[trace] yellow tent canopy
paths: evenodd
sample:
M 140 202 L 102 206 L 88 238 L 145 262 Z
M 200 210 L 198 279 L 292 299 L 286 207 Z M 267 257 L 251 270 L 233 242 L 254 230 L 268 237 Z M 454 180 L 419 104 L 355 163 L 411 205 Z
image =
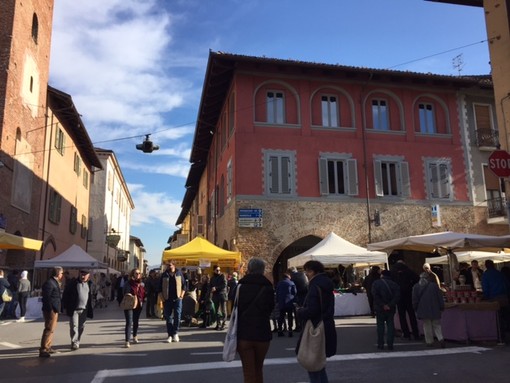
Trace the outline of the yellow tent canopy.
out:
M 222 267 L 230 267 L 235 268 L 239 266 L 241 261 L 241 253 L 239 252 L 225 250 L 216 246 L 205 239 L 201 237 L 196 237 L 195 239 L 177 248 L 163 251 L 162 259 L 162 263 L 168 262 L 169 260 L 173 260 L 176 262 L 176 266 L 192 266 L 209 267 L 214 264 L 217 264 Z
M 7 249 L 28 250 L 32 250 L 39 251 L 42 246 L 42 241 L 11 234 L 4 232 L 0 232 L 0 249 Z

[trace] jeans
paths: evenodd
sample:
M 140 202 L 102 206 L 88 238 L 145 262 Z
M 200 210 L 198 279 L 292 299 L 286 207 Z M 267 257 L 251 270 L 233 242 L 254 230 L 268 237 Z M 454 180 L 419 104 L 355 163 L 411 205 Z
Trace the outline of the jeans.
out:
M 394 317 L 395 311 L 391 310 L 389 311 L 380 311 L 376 313 L 377 335 L 377 342 L 379 347 L 384 346 L 384 340 L 385 330 L 387 330 L 386 339 L 386 343 L 389 348 L 393 348 L 395 327 L 394 326 Z
M 87 310 L 81 309 L 76 309 L 70 317 L 69 326 L 70 324 L 70 334 L 72 346 L 73 345 L 79 346 L 82 334 L 84 330 L 84 325 L 87 318 Z
M 308 374 L 310 379 L 310 383 L 328 383 L 328 379 L 325 368 L 324 368 L 321 370 L 316 372 L 312 372 L 308 371 Z
M 18 295 L 20 310 L 20 317 L 25 317 L 26 313 L 26 308 L 29 295 L 29 292 L 19 292 Z
M 143 307 L 139 306 L 135 309 L 131 310 L 124 310 L 125 320 L 126 320 L 125 327 L 125 341 L 129 343 L 131 327 L 132 327 L 132 333 L 134 338 L 135 336 L 136 338 L 139 325 L 139 320 L 142 309 L 142 308 Z
M 164 310 L 163 314 L 166 321 L 166 325 L 167 331 L 168 336 L 173 336 L 177 334 L 179 330 L 180 326 L 182 310 L 182 299 L 177 298 L 176 300 L 169 299 L 164 302 Z
M 221 293 L 214 293 L 212 296 L 212 300 L 215 306 L 216 312 L 216 320 L 217 326 L 220 326 L 220 320 L 222 320 L 224 324 L 228 316 L 226 310 L 227 306 L 227 301 L 225 295 Z
M 263 383 L 263 366 L 264 360 L 269 348 L 270 342 L 258 341 L 251 341 L 238 339 L 237 348 L 242 364 L 244 380 L 244 383 Z

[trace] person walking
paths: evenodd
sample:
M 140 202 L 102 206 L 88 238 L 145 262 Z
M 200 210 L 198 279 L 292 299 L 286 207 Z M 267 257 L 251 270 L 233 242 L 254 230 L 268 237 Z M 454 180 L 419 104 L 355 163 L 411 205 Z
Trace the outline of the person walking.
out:
M 428 272 L 422 272 L 418 283 L 414 285 L 412 292 L 412 301 L 413 307 L 416 312 L 416 316 L 423 322 L 423 327 L 426 345 L 432 348 L 434 341 L 434 333 L 440 344 L 441 348 L 446 347 L 442 333 L 441 324 L 441 314 L 444 310 L 444 301 L 442 293 L 436 283 L 430 281 Z
M 308 286 L 309 282 L 306 274 L 302 271 L 298 271 L 296 267 L 290 267 L 287 271 L 290 275 L 290 279 L 295 284 L 297 292 L 296 296 L 296 300 L 297 306 L 302 306 L 305 298 L 308 292 Z M 300 332 L 301 330 L 301 324 L 296 320 L 296 326 L 295 331 Z M 296 319 L 296 309 L 294 306 L 293 314 Z
M 181 341 L 178 334 L 180 326 L 182 310 L 182 300 L 186 292 L 186 285 L 184 277 L 180 271 L 176 270 L 175 263 L 172 259 L 167 265 L 167 269 L 162 275 L 160 281 L 159 291 L 161 291 L 164 303 L 163 304 L 164 319 L 166 320 L 167 338 L 168 343 Z
M 31 283 L 28 279 L 28 271 L 25 270 L 21 272 L 21 276 L 18 287 L 18 298 L 20 309 L 20 317 L 17 322 L 24 322 L 25 320 L 26 311 L 28 298 L 30 294 L 31 290 Z
M 3 294 L 5 290 L 10 288 L 10 284 L 4 276 L 4 270 L 0 268 L 0 317 L 1 319 L 4 310 L 8 302 L 4 302 L 2 298 L 2 294 Z
M 248 262 L 247 273 L 244 277 L 240 279 L 238 287 L 239 291 L 238 298 L 237 341 L 237 349 L 242 363 L 244 383 L 263 383 L 263 364 L 272 338 L 272 334 L 270 324 L 270 315 L 274 307 L 274 290 L 272 284 L 264 275 L 266 265 L 264 260 L 254 257 Z
M 214 273 L 210 281 L 211 291 L 212 295 L 211 297 L 215 307 L 216 311 L 216 330 L 222 330 L 225 328 L 225 324 L 227 316 L 226 305 L 227 307 L 227 283 L 225 275 L 221 272 L 221 268 L 217 265 L 213 266 Z
M 233 309 L 233 305 L 235 298 L 236 290 L 238 283 L 238 274 L 237 272 L 233 272 L 227 283 L 228 297 L 228 304 L 227 309 L 229 318 Z
M 10 286 L 9 289 L 12 294 L 12 301 L 8 302 L 5 308 L 5 317 L 12 319 L 18 319 L 16 315 L 16 309 L 18 305 L 18 296 L 19 278 L 19 274 L 18 270 L 14 270 L 8 275 L 7 279 Z
M 152 269 L 149 274 L 145 281 L 145 287 L 147 300 L 146 301 L 146 318 L 156 318 L 155 308 L 157 303 L 158 290 L 158 286 L 159 282 L 156 276 L 156 270 Z
M 322 319 L 324 326 L 326 344 L 325 345 L 326 357 L 330 357 L 336 354 L 337 348 L 337 337 L 334 319 L 334 294 L 333 296 L 334 285 L 333 281 L 326 275 L 324 265 L 318 261 L 312 260 L 307 262 L 302 266 L 309 282 L 308 287 L 308 293 L 304 301 L 303 306 L 298 308 L 296 314 L 302 325 L 308 320 L 311 320 L 315 328 Z M 328 383 L 328 377 L 326 371 L 326 366 L 322 370 L 313 372 L 308 370 L 310 383 Z M 303 332 L 301 334 L 296 349 L 296 354 L 298 353 Z
M 93 318 L 92 293 L 92 282 L 90 279 L 90 272 L 87 270 L 80 270 L 78 278 L 72 278 L 65 286 L 62 299 L 62 304 L 65 311 L 69 317 L 69 321 L 71 344 L 71 350 L 74 351 L 79 349 L 82 336 L 87 318 Z
M 369 273 L 365 278 L 362 285 L 366 292 L 369 305 L 372 318 L 373 317 L 375 317 L 375 314 L 373 302 L 373 297 L 371 289 L 374 281 L 380 279 L 380 274 L 381 270 L 379 266 L 375 265 L 373 266 L 372 266 Z
M 420 279 L 417 274 L 413 271 L 400 259 L 393 267 L 391 271 L 392 273 L 392 280 L 398 284 L 400 288 L 400 298 L 397 304 L 397 310 L 403 338 L 409 340 L 411 339 L 411 331 L 412 331 L 412 336 L 415 340 L 419 340 L 419 331 L 415 311 L 413 308 L 412 295 L 413 287 Z M 409 323 L 412 327 L 410 332 Z
M 499 306 L 498 317 L 499 315 L 499 327 L 500 341 L 504 343 L 506 339 L 505 334 L 505 330 L 507 326 L 507 322 L 509 322 L 507 313 L 509 304 L 508 292 L 510 289 L 506 279 L 502 273 L 495 268 L 495 263 L 491 260 L 486 260 L 484 264 L 487 271 L 483 272 L 481 281 L 483 294 L 483 299 L 489 301 L 498 302 Z
M 277 283 L 276 290 L 276 299 L 279 311 L 278 324 L 278 337 L 284 337 L 283 327 L 286 315 L 287 316 L 288 330 L 288 336 L 292 338 L 293 334 L 292 330 L 294 322 L 294 305 L 297 292 L 295 284 L 291 281 L 289 273 L 285 273 L 282 280 Z
M 400 287 L 395 282 L 391 280 L 391 272 L 387 270 L 383 270 L 381 274 L 381 278 L 373 283 L 372 288 L 372 294 L 374 298 L 374 308 L 376 315 L 377 339 L 378 349 L 384 349 L 384 344 L 385 332 L 386 334 L 386 344 L 389 351 L 393 350 L 394 344 L 394 334 L 395 330 L 394 323 L 394 317 L 396 310 L 396 306 L 400 298 Z
M 124 285 L 123 291 L 123 295 L 127 294 L 131 294 L 137 298 L 137 305 L 132 309 L 124 310 L 125 322 L 125 347 L 130 348 L 130 334 L 132 329 L 132 341 L 136 344 L 140 342 L 137 336 L 139 325 L 139 320 L 145 296 L 145 290 L 141 280 L 142 275 L 139 269 L 136 268 L 131 270 L 128 280 Z
M 42 286 L 42 310 L 44 321 L 44 326 L 39 353 L 39 357 L 47 358 L 51 356 L 51 354 L 55 352 L 52 347 L 53 336 L 58 320 L 59 313 L 61 312 L 61 291 L 60 286 L 64 273 L 63 268 L 59 266 L 55 266 L 51 271 L 51 276 Z

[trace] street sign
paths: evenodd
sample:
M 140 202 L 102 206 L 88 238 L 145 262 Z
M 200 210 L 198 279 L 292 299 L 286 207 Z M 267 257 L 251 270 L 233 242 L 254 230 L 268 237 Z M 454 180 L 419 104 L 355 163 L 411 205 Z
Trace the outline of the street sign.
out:
M 496 176 L 501 177 L 510 177 L 510 155 L 507 151 L 501 150 L 493 151 L 489 157 L 489 168 Z
M 263 227 L 262 209 L 239 209 L 238 219 L 239 227 L 259 228 Z

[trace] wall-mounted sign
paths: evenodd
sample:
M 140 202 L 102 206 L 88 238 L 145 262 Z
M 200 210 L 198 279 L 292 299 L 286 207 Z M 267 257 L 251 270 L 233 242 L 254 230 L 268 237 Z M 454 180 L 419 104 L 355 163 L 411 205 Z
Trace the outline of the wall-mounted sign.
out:
M 238 226 L 240 227 L 255 228 L 259 228 L 263 227 L 262 209 L 239 209 L 238 219 L 239 223 Z
M 441 223 L 440 206 L 438 205 L 432 205 L 431 208 L 431 213 L 432 227 L 441 227 Z

